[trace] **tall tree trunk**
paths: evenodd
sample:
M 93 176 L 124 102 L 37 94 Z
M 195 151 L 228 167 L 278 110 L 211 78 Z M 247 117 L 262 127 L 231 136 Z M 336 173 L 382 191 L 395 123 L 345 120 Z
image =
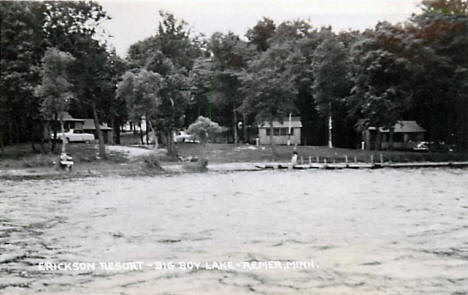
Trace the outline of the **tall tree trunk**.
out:
M 32 124 L 28 126 L 27 127 L 29 131 L 29 137 L 32 150 L 34 153 L 38 153 L 39 152 L 36 147 L 35 144 L 37 124 L 34 123 L 36 122 L 31 122 Z
M 114 115 L 112 118 L 113 137 L 113 143 L 116 144 L 120 145 L 120 124 L 117 124 L 117 120 Z
M 211 119 L 211 109 L 209 97 L 207 94 L 206 101 L 206 106 L 205 113 L 205 117 Z
M 139 129 L 139 130 L 141 145 L 145 144 L 144 143 L 143 138 L 143 134 L 141 124 L 141 120 L 139 124 L 138 123 Z
M 41 153 L 45 154 L 46 153 L 45 144 L 46 139 L 47 137 L 50 142 L 51 138 L 50 140 L 50 134 L 51 133 L 47 133 L 47 122 L 45 121 L 41 121 L 41 124 L 42 134 L 40 143 Z M 48 134 L 48 137 L 45 136 Z
M 151 120 L 146 120 L 147 125 L 146 126 L 148 127 L 148 124 L 151 130 L 151 134 L 153 138 L 153 145 L 154 143 L 153 149 L 156 150 L 158 149 L 158 141 L 155 129 L 154 128 L 152 122 L 151 124 Z M 148 142 L 148 133 L 147 131 L 147 144 Z M 146 129 L 148 132 L 148 129 L 147 127 Z
M 3 154 L 4 153 L 4 149 L 3 136 L 2 130 L 0 128 L 0 154 Z
M 58 117 L 58 114 L 56 113 L 54 114 L 53 129 L 54 135 L 52 143 L 51 150 L 52 153 L 55 152 L 55 148 L 57 140 L 57 130 L 56 125 Z
M 105 151 L 105 145 L 103 135 L 100 126 L 97 112 L 94 102 L 92 106 L 93 110 L 93 117 L 96 131 L 98 136 L 99 144 L 99 155 L 101 159 L 107 159 L 107 157 Z
M 64 127 L 63 116 L 60 116 L 60 124 L 62 137 L 62 141 L 61 152 L 62 154 L 66 154 L 66 146 L 67 140 L 64 135 L 65 131 L 64 132 Z
M 245 112 L 242 114 L 243 118 L 243 139 L 244 143 L 248 143 L 249 142 L 247 136 L 248 138 L 247 131 L 247 116 Z
M 39 152 L 36 147 L 34 142 L 34 138 L 31 137 L 30 142 L 31 148 L 34 153 L 39 153 Z
M 12 128 L 12 119 L 11 117 L 8 121 L 8 127 L 7 140 L 6 145 L 11 145 L 13 143 L 12 138 L 13 129 Z
M 45 146 L 44 143 L 46 141 L 47 131 L 47 126 L 46 128 L 47 123 L 46 121 L 42 121 L 41 124 L 42 135 L 41 138 L 41 153 L 45 154 L 46 152 Z M 50 132 L 49 135 L 48 139 L 50 140 Z
M 168 151 L 168 155 L 174 160 L 176 160 L 178 155 L 177 147 L 174 142 L 174 133 L 172 129 L 169 129 L 167 134 L 167 138 L 168 144 L 167 142 Z
M 233 105 L 233 122 L 234 138 L 234 143 L 237 144 L 238 144 L 238 140 L 237 123 L 237 114 L 235 110 L 235 108 Z
M 467 133 L 468 129 L 468 120 L 467 116 L 468 108 L 468 99 L 467 95 L 464 95 L 463 100 L 463 107 L 461 124 L 462 124 L 461 144 L 460 149 L 464 151 L 468 151 L 468 137 Z
M 17 116 L 15 116 L 14 123 L 15 132 L 13 132 L 14 138 L 13 137 L 14 141 L 13 140 L 14 144 L 16 144 L 20 143 L 19 134 L 20 136 L 20 129 L 18 125 L 18 120 Z
M 389 132 L 389 144 L 388 149 L 393 150 L 394 144 L 394 134 L 393 127 L 392 127 Z
M 39 152 L 36 147 L 35 144 L 34 136 L 32 135 L 31 134 L 30 141 L 31 148 L 34 154 L 35 153 L 39 153 Z
M 149 143 L 149 134 L 148 127 L 151 123 L 148 120 L 146 116 L 145 117 L 145 124 L 146 128 L 145 129 L 146 141 L 146 145 L 150 144 Z M 152 125 L 150 128 L 151 128 L 152 132 L 154 132 Z
M 278 156 L 275 145 L 273 138 L 273 130 L 274 130 L 273 126 L 273 122 L 271 120 L 270 125 L 270 145 L 272 153 L 273 160 L 274 158 L 275 160 Z
M 329 103 L 329 112 L 328 129 L 328 146 L 329 148 L 333 148 L 333 135 L 332 131 L 333 127 L 332 114 L 332 105 L 330 101 Z

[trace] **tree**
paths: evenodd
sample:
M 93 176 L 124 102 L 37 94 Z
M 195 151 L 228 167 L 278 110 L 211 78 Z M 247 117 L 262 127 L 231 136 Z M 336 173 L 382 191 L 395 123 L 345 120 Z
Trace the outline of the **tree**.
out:
M 276 27 L 273 20 L 265 17 L 263 19 L 257 22 L 255 26 L 247 31 L 246 36 L 249 41 L 249 43 L 255 45 L 257 51 L 266 51 L 270 46 L 270 38 L 274 35 Z
M 328 115 L 329 119 L 329 132 L 328 145 L 331 149 L 333 146 L 332 128 L 333 106 L 337 107 L 343 103 L 343 99 L 348 96 L 350 88 L 349 78 L 350 68 L 350 64 L 348 54 L 343 44 L 334 38 L 330 38 L 324 40 L 317 48 L 314 53 L 312 64 L 312 70 L 314 75 L 314 79 L 312 87 L 312 91 L 317 105 L 318 110 L 321 114 Z
M 192 165 L 186 166 L 191 169 L 195 168 L 199 171 L 206 171 L 208 163 L 207 155 L 206 150 L 206 145 L 210 139 L 214 137 L 217 134 L 224 131 L 225 128 L 221 127 L 218 123 L 212 121 L 208 118 L 201 116 L 199 116 L 196 121 L 189 125 L 188 129 L 188 133 L 193 134 L 197 138 L 198 138 L 202 146 L 202 150 L 201 157 L 197 162 L 195 166 Z
M 232 111 L 231 121 L 234 137 L 234 141 L 237 145 L 238 141 L 237 125 L 238 123 L 238 109 L 242 103 L 242 94 L 240 91 L 240 81 L 238 76 L 241 71 L 247 67 L 247 62 L 250 56 L 250 53 L 246 43 L 240 40 L 238 36 L 230 32 L 225 35 L 221 33 L 217 33 L 213 34 L 210 40 L 210 47 L 213 52 L 213 68 L 212 91 L 212 96 L 213 102 L 219 106 L 223 106 Z
M 199 139 L 200 143 L 205 147 L 209 140 L 221 132 L 226 130 L 217 123 L 212 121 L 208 118 L 201 116 L 200 115 L 194 123 L 190 124 L 188 129 L 188 133 L 195 135 L 197 139 Z
M 298 64 L 296 58 L 300 58 L 296 52 L 291 52 L 290 48 L 286 45 L 276 45 L 261 54 L 259 58 L 250 62 L 248 70 L 243 72 L 240 76 L 242 83 L 242 91 L 245 96 L 241 109 L 249 113 L 254 113 L 258 123 L 268 122 L 270 125 L 270 144 L 273 157 L 277 157 L 277 154 L 273 140 L 273 121 L 277 120 L 281 122 L 290 113 L 296 111 L 296 107 L 294 103 L 297 93 L 295 81 L 295 74 L 290 65 Z
M 465 0 L 423 0 L 421 4 L 423 12 L 422 16 L 423 15 L 464 15 L 468 15 L 468 2 Z
M 64 135 L 63 113 L 67 110 L 70 101 L 73 97 L 73 93 L 71 92 L 72 86 L 68 80 L 68 69 L 70 65 L 76 59 L 68 53 L 62 52 L 55 48 L 48 48 L 42 60 L 41 73 L 41 83 L 36 89 L 36 95 L 41 98 L 41 112 L 45 120 L 59 119 L 62 136 L 62 153 L 66 153 L 66 139 Z M 57 139 L 55 131 L 54 135 L 54 139 Z
M 182 126 L 184 122 L 184 114 L 190 100 L 191 88 L 189 84 L 189 73 L 193 66 L 194 60 L 202 54 L 201 46 L 199 41 L 196 37 L 191 38 L 186 21 L 177 21 L 172 14 L 160 11 L 161 20 L 156 34 L 142 41 L 136 43 L 131 46 L 129 50 L 129 57 L 130 65 L 135 69 L 144 68 L 160 75 L 163 79 L 165 83 L 160 90 L 161 103 L 160 110 L 156 123 L 159 129 L 164 131 L 168 150 L 168 154 L 175 158 L 177 153 L 173 140 L 173 130 Z
M 158 149 L 158 144 L 155 127 L 161 112 L 160 108 L 162 103 L 160 92 L 164 84 L 162 77 L 159 74 L 143 69 L 136 74 L 128 70 L 123 76 L 117 87 L 117 97 L 126 101 L 130 119 L 135 122 L 140 122 L 143 117 L 147 120 L 151 129 L 152 136 L 154 144 L 154 149 Z
M 210 104 L 210 96 L 212 89 L 212 81 L 213 73 L 212 66 L 213 68 L 212 59 L 205 57 L 200 57 L 195 60 L 194 65 L 190 72 L 189 77 L 189 83 L 192 89 L 192 96 L 190 100 L 188 112 L 186 112 L 185 123 L 195 121 L 199 116 L 203 115 L 209 119 L 211 115 Z
M 0 67 L 1 71 L 0 84 L 0 149 L 4 142 L 7 145 L 21 142 L 30 141 L 35 152 L 34 140 L 42 134 L 38 100 L 34 95 L 34 89 L 39 84 L 40 78 L 39 74 L 41 62 L 46 47 L 44 41 L 44 34 L 43 29 L 45 5 L 40 2 L 30 2 L 0 1 L 1 41 Z
M 107 94 L 102 98 L 102 102 L 100 106 L 103 112 L 103 119 L 111 123 L 113 130 L 113 142 L 116 144 L 120 144 L 120 128 L 128 119 L 126 100 L 116 95 L 116 89 L 120 78 L 124 74 L 128 67 L 127 63 L 116 54 L 115 49 L 109 53 L 106 65 L 107 69 L 107 77 L 109 81 L 107 89 Z
M 189 79 L 185 71 L 178 71 L 174 68 L 164 78 L 164 83 L 160 91 L 161 99 L 160 115 L 159 115 L 157 120 L 159 128 L 165 131 L 166 144 L 168 152 L 168 155 L 175 159 L 177 158 L 177 151 L 174 142 L 173 133 L 176 128 L 184 124 L 184 114 L 191 96 L 190 90 Z
M 316 102 L 312 94 L 311 86 L 314 80 L 314 77 L 311 65 L 315 49 L 325 40 L 329 38 L 334 38 L 335 36 L 330 27 L 323 27 L 319 29 L 314 29 L 309 22 L 302 20 L 287 21 L 280 24 L 276 29 L 273 35 L 270 37 L 269 42 L 272 46 L 284 46 L 288 47 L 291 53 L 294 53 L 294 62 L 288 65 L 295 78 L 294 81 L 297 93 L 294 103 L 298 110 L 303 126 L 303 131 L 301 134 L 303 142 L 307 144 L 321 145 L 326 139 L 326 135 L 322 132 L 324 124 L 322 117 L 317 111 L 316 107 Z
M 72 106 L 75 111 L 84 115 L 92 114 L 99 142 L 99 156 L 106 160 L 105 145 L 100 126 L 100 113 L 107 110 L 103 110 L 102 106 L 106 96 L 111 94 L 116 84 L 112 85 L 112 77 L 107 66 L 108 58 L 105 43 L 98 41 L 95 37 L 99 30 L 102 21 L 110 18 L 103 9 L 101 5 L 95 2 L 73 1 L 52 1 L 46 3 L 45 21 L 42 27 L 48 44 L 63 51 L 69 52 L 75 57 L 76 61 L 72 67 L 72 73 L 70 77 L 77 98 Z
M 468 95 L 466 91 L 466 83 L 465 74 L 468 70 L 468 57 L 466 53 L 468 46 L 468 7 L 466 1 L 458 0 L 448 1 L 442 0 L 422 1 L 422 13 L 411 18 L 412 24 L 410 28 L 411 33 L 429 50 L 433 52 L 433 56 L 425 56 L 424 61 L 426 69 L 423 76 L 425 87 L 418 89 L 415 98 L 414 104 L 419 106 L 416 113 L 431 136 L 433 140 L 449 142 L 463 149 L 468 149 L 468 122 L 467 118 L 468 108 Z

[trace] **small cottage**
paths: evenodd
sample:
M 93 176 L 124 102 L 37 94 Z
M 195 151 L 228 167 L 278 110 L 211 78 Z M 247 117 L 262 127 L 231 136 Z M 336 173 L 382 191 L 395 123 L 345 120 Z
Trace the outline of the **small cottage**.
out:
M 63 120 L 65 133 L 72 129 L 75 130 L 81 130 L 84 132 L 94 134 L 95 138 L 98 138 L 93 119 L 81 119 L 72 117 L 68 112 L 63 112 L 61 113 Z M 107 122 L 102 124 L 100 124 L 104 139 L 105 143 L 108 144 L 113 142 L 113 131 L 111 127 L 107 126 Z M 51 120 L 49 121 L 56 126 L 58 132 L 60 132 L 60 126 L 58 122 Z M 45 135 L 47 138 L 48 136 L 46 133 Z
M 424 141 L 426 130 L 419 125 L 416 121 L 398 121 L 393 127 L 393 149 L 411 149 L 418 143 L 416 142 Z M 362 134 L 362 140 L 364 141 L 366 149 L 371 150 L 389 149 L 391 146 L 390 130 L 382 127 L 368 127 Z
M 67 111 L 61 113 L 64 125 L 64 129 L 65 131 L 69 131 L 71 129 L 82 130 L 83 128 L 84 123 L 84 119 L 73 118 Z M 52 120 L 50 120 L 51 123 L 56 125 L 58 132 L 60 132 L 60 126 L 59 122 L 55 122 Z M 58 119 L 58 121 L 60 117 L 59 115 Z
M 301 131 L 302 125 L 300 117 L 291 117 L 291 121 L 287 116 L 282 122 L 278 121 L 273 121 L 273 140 L 275 144 L 287 144 L 289 139 L 290 144 L 297 145 L 301 144 Z M 259 143 L 264 145 L 270 144 L 270 122 L 264 122 L 258 125 L 259 135 Z

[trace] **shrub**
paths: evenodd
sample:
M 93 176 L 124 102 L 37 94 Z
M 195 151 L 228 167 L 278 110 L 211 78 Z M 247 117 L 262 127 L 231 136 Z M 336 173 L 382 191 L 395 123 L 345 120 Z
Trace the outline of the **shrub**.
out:
M 38 154 L 33 156 L 23 159 L 23 167 L 28 168 L 32 168 L 43 167 L 52 166 L 55 159 L 56 162 L 55 156 L 53 160 L 51 157 L 53 157 L 50 155 Z
M 142 156 L 142 159 L 145 164 L 146 167 L 148 168 L 152 168 L 152 169 L 156 168 L 160 170 L 164 170 L 163 169 L 160 162 L 159 156 L 155 153 L 149 153 L 148 155 Z

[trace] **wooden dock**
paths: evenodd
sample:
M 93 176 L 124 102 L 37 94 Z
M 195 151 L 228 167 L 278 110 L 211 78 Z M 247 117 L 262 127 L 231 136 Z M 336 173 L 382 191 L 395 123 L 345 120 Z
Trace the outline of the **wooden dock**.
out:
M 305 164 L 291 165 L 291 163 L 272 163 L 256 164 L 255 167 L 259 169 L 295 169 L 299 170 L 312 169 L 367 169 L 394 168 L 427 168 L 444 167 L 463 168 L 468 167 L 468 160 L 463 162 L 417 162 L 395 163 L 390 162 L 382 163 L 367 163 L 363 162 L 345 163 L 317 163 Z

